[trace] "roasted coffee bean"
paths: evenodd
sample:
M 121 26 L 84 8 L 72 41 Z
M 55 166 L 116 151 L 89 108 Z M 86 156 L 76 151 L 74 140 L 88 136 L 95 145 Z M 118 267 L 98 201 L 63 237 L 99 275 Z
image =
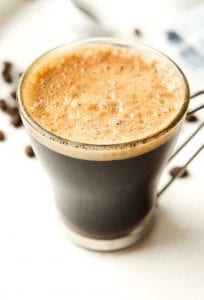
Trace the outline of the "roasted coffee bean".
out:
M 28 157 L 35 157 L 35 154 L 32 147 L 29 145 L 27 147 L 26 145 L 25 152 Z
M 174 43 L 178 43 L 182 42 L 182 38 L 177 32 L 173 31 L 168 31 L 167 33 L 167 37 L 170 42 Z
M 12 83 L 13 79 L 12 81 L 11 71 L 12 65 L 10 62 L 4 62 L 3 66 L 2 75 L 3 78 L 5 82 L 10 83 Z
M 19 112 L 19 111 L 17 107 L 16 106 L 14 107 L 8 106 L 8 104 L 5 111 L 10 115 L 13 116 L 20 113 Z
M 3 131 L 0 130 L 0 141 L 6 140 L 5 139 L 5 133 L 4 135 Z
M 7 107 L 6 101 L 2 99 L 0 99 L 0 108 L 2 111 L 6 111 Z
M 21 127 L 22 125 L 22 121 L 20 116 L 19 113 L 17 113 L 13 115 L 11 120 L 11 124 L 15 127 Z
M 170 174 L 173 178 L 177 176 L 177 174 L 181 171 L 182 167 L 176 167 L 172 168 L 169 172 Z M 189 174 L 187 169 L 184 169 L 179 176 L 180 177 L 187 177 Z
M 192 114 L 186 116 L 186 121 L 189 122 L 197 122 L 198 120 L 197 116 Z
M 140 29 L 136 28 L 135 27 L 134 32 L 135 36 L 140 37 L 142 36 L 142 33 Z
M 15 101 L 16 99 L 16 95 L 17 95 L 16 91 L 14 91 L 10 93 L 10 95 Z

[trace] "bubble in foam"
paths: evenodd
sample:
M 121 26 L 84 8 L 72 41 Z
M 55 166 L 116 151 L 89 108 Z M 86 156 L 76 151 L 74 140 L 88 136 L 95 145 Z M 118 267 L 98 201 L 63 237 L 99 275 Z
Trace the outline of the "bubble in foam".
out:
M 132 111 L 129 115 L 129 116 L 131 119 L 135 118 L 135 113 L 133 112 Z
M 72 100 L 70 103 L 70 108 L 76 108 L 79 104 L 76 100 Z

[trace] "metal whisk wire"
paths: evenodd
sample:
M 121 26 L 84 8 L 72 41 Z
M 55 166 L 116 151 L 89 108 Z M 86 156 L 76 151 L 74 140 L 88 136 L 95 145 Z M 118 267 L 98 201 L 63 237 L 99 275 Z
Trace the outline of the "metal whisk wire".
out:
M 204 144 L 202 144 L 192 155 L 184 165 L 180 168 L 179 172 L 168 181 L 161 189 L 157 194 L 158 198 L 167 190 L 176 179 L 180 177 L 193 160 L 204 150 Z M 167 164 L 178 154 L 182 151 L 185 147 L 201 130 L 204 126 L 204 122 L 202 122 L 196 129 L 179 147 L 172 155 L 169 159 L 167 163 Z M 204 108 L 204 103 L 196 108 L 188 112 L 187 115 L 193 114 L 194 113 Z M 191 99 L 193 99 L 199 96 L 204 94 L 204 89 L 193 94 L 190 98 Z
M 186 169 L 189 164 L 198 156 L 203 149 L 204 151 L 204 144 L 202 145 L 201 145 L 189 159 L 179 171 L 176 175 L 169 180 L 165 185 L 158 193 L 158 197 L 162 195 L 165 190 L 182 174 Z

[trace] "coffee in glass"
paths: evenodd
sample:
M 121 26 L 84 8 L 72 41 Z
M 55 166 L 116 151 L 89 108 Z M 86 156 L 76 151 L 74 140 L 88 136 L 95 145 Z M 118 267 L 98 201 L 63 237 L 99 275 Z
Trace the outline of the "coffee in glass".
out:
M 119 39 L 103 38 L 94 38 L 65 45 L 50 51 L 39 58 L 28 68 L 21 81 L 18 92 L 18 102 L 23 122 L 31 137 L 35 151 L 47 170 L 51 180 L 58 210 L 66 226 L 71 239 L 83 246 L 91 249 L 104 251 L 120 249 L 128 246 L 137 241 L 150 227 L 155 213 L 157 184 L 162 170 L 171 153 L 187 110 L 189 99 L 189 91 L 187 82 L 181 70 L 167 57 L 154 49 L 140 44 Z

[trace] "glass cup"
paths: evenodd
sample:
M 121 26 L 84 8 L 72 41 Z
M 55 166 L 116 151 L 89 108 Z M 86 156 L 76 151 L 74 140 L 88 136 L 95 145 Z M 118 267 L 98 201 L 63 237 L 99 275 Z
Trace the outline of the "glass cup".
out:
M 104 251 L 111 251 L 124 248 L 136 242 L 151 228 L 156 210 L 157 194 L 157 185 L 162 171 L 171 153 L 187 111 L 189 100 L 189 89 L 187 81 L 184 75 L 177 65 L 165 55 L 154 49 L 137 43 L 115 38 L 95 38 L 80 41 L 61 46 L 44 54 L 29 67 L 21 79 L 18 90 L 18 103 L 22 119 L 25 127 L 30 136 L 34 149 L 48 173 L 52 184 L 57 210 L 71 240 L 82 246 L 93 250 Z M 24 83 L 28 75 L 32 73 L 33 69 L 37 65 L 54 54 L 63 55 L 64 51 L 83 45 L 93 43 L 115 45 L 126 47 L 145 53 L 149 53 L 163 61 L 170 67 L 174 69 L 184 89 L 184 101 L 174 120 L 165 128 L 158 132 L 154 133 L 146 138 L 118 144 L 110 144 L 102 145 L 77 142 L 60 137 L 48 131 L 35 121 L 29 114 L 24 103 L 23 95 Z

